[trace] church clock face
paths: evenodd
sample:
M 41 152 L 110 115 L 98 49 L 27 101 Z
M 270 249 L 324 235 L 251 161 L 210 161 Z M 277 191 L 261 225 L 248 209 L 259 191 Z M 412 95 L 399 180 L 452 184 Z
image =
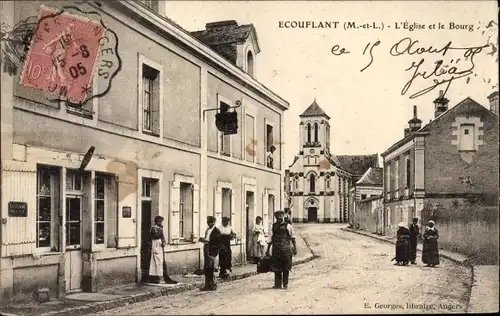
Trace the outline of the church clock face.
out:
M 313 150 L 315 149 L 311 149 L 310 152 L 312 154 L 314 154 L 315 151 Z

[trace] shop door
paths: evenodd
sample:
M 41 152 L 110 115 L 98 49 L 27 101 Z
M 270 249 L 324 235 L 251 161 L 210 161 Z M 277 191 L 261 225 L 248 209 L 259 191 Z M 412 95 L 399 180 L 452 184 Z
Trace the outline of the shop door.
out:
M 66 224 L 65 222 L 66 234 L 65 272 L 66 290 L 67 291 L 81 290 L 81 286 L 83 269 L 82 250 L 82 213 L 83 205 L 81 196 L 68 196 L 66 198 Z
M 152 216 L 151 211 L 152 207 L 152 201 L 142 201 L 141 208 L 141 247 L 140 252 L 141 258 L 141 262 L 142 280 L 146 282 L 149 274 L 150 261 L 151 259 L 151 239 L 150 232 L 152 221 Z

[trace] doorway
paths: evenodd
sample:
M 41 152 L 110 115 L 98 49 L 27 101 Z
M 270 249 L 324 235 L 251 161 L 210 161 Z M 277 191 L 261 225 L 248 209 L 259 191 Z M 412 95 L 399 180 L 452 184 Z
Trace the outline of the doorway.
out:
M 308 222 L 317 222 L 317 207 L 309 207 L 308 210 Z
M 247 258 L 251 260 L 251 251 L 253 231 L 254 225 L 255 216 L 254 203 L 255 205 L 254 198 L 254 192 L 250 191 L 246 191 L 246 246 L 246 250 Z
M 141 203 L 141 240 L 140 257 L 142 276 L 142 281 L 147 281 L 149 273 L 150 260 L 151 256 L 151 243 L 150 232 L 152 220 L 152 201 L 144 200 Z
M 81 289 L 82 276 L 83 270 L 82 245 L 81 239 L 82 237 L 82 213 L 83 205 L 81 196 L 74 196 L 68 195 L 66 198 L 66 224 L 65 222 L 66 230 L 66 250 L 65 257 L 66 261 L 65 268 L 66 291 L 72 291 Z

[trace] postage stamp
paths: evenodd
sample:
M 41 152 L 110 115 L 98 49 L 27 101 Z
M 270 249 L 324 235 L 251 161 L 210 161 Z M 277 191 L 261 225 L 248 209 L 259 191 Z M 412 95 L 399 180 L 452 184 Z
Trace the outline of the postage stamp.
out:
M 99 56 L 100 42 L 104 27 L 98 22 L 65 12 L 61 12 L 47 7 L 41 7 L 38 23 L 28 54 L 25 61 L 20 81 L 21 85 L 39 89 L 62 96 L 73 102 L 81 102 L 86 99 L 87 93 L 91 87 L 95 67 Z

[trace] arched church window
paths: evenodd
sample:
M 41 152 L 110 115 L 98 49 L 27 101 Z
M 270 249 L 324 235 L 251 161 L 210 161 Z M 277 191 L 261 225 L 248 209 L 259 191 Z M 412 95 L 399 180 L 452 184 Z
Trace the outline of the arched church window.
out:
M 299 180 L 298 176 L 295 176 L 294 181 L 294 186 L 295 190 L 298 190 L 298 186 Z
M 312 193 L 316 191 L 315 188 L 316 180 L 314 174 L 311 174 L 309 181 L 310 179 L 310 192 Z
M 319 142 L 318 135 L 318 130 L 319 128 L 317 123 L 315 123 L 314 126 L 314 136 L 315 142 Z
M 326 175 L 325 180 L 325 186 L 327 190 L 330 190 L 330 185 L 331 181 L 330 179 L 330 175 Z
M 311 142 L 311 126 L 308 122 L 307 127 L 307 142 Z

